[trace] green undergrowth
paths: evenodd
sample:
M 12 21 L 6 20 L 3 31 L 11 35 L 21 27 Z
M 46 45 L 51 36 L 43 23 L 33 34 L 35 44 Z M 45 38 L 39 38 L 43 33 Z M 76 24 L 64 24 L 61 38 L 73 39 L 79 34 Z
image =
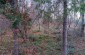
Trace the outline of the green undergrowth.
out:
M 34 34 L 30 35 L 29 40 L 30 38 L 30 41 L 26 43 L 24 43 L 24 46 L 27 47 L 36 46 L 37 47 L 37 51 L 36 49 L 37 53 L 39 53 L 39 55 L 42 55 L 43 52 L 44 55 L 61 55 L 61 51 L 62 45 L 61 46 L 62 42 L 62 41 L 55 42 L 57 41 L 51 37 L 47 36 L 42 34 L 43 35 L 32 35 Z M 46 54 L 44 54 L 44 53 L 45 53 Z

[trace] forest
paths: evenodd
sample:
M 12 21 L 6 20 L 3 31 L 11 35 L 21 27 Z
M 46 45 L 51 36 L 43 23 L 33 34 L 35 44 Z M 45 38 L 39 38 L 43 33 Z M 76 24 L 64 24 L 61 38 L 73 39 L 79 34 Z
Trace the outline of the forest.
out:
M 0 0 L 0 55 L 85 55 L 85 0 Z

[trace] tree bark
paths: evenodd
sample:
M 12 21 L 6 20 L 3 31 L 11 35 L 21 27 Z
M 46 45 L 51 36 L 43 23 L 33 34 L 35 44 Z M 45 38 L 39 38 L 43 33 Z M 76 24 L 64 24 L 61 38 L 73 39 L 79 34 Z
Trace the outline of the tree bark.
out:
M 84 14 L 81 14 L 82 23 L 81 24 L 81 37 L 84 37 Z
M 64 7 L 63 20 L 63 50 L 62 55 L 67 55 L 67 0 L 63 0 L 63 6 L 64 4 L 63 8 Z
M 40 20 L 38 19 L 39 30 L 39 32 L 41 28 L 40 27 Z
M 84 37 L 84 7 L 81 7 L 80 17 L 81 19 L 81 37 Z M 84 1 L 82 0 L 80 3 L 80 4 L 84 4 Z
M 12 55 L 18 55 L 18 45 L 17 38 L 18 36 L 17 35 L 18 29 L 14 29 L 13 31 L 14 37 L 14 45 Z

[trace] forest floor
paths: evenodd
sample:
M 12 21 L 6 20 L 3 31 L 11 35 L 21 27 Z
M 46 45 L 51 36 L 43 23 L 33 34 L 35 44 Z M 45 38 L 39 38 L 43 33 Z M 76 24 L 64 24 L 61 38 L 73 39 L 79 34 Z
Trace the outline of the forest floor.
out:
M 56 38 L 54 34 L 48 34 L 50 35 L 46 34 L 43 34 L 45 33 L 38 31 L 40 32 L 34 31 L 32 32 L 31 30 L 30 35 L 31 33 L 30 37 L 30 41 L 28 41 L 25 43 L 23 43 L 23 39 L 22 38 L 18 38 L 19 48 L 20 50 L 21 48 L 20 52 L 22 55 L 24 51 L 24 55 L 61 55 L 61 51 L 62 45 L 61 46 L 62 41 L 61 37 L 59 37 L 57 36 Z M 3 36 L 0 36 L 0 55 L 2 54 L 11 55 L 13 48 L 13 34 L 11 30 L 10 30 L 5 33 L 1 35 Z M 73 54 L 72 53 L 75 55 L 80 55 L 78 54 L 82 55 L 85 54 L 84 52 L 85 48 L 84 50 L 85 45 L 85 41 L 83 37 L 80 37 L 76 38 L 70 38 L 70 41 L 68 41 L 68 44 L 72 47 L 68 49 L 71 49 L 69 50 L 69 54 Z
M 53 27 L 49 28 L 52 30 L 44 30 L 42 27 L 42 25 L 40 31 L 37 29 L 39 29 L 37 25 L 36 27 L 35 25 L 30 29 L 32 30 L 28 31 L 29 37 L 30 39 L 29 40 L 27 39 L 28 40 L 24 43 L 23 41 L 25 41 L 20 37 L 17 38 L 19 50 L 19 55 L 61 55 L 62 51 L 61 53 L 62 49 L 62 35 L 61 37 L 62 33 L 61 35 L 58 29 L 56 34 L 56 32 L 54 28 Z M 13 34 L 12 30 L 8 29 L 6 29 L 5 32 L 3 32 L 0 36 L 0 55 L 11 55 L 12 54 L 13 46 L 13 42 L 14 42 L 13 38 Z M 84 55 L 85 53 L 85 48 L 84 50 L 85 44 L 85 38 L 83 37 L 68 37 L 68 41 L 69 55 L 73 54 L 74 55 Z
M 52 53 L 55 53 L 53 55 L 58 54 L 58 53 L 56 53 L 56 48 L 60 47 L 60 46 L 56 46 L 56 39 L 52 37 L 50 37 L 50 35 L 43 34 L 42 32 L 31 32 L 31 35 L 30 35 L 30 41 L 27 41 L 26 43 L 23 43 L 23 39 L 22 38 L 18 38 L 18 43 L 19 43 L 19 49 L 22 49 L 23 52 L 24 52 L 25 55 L 33 55 L 34 54 L 34 55 L 51 55 Z M 8 54 L 8 55 L 12 55 L 10 54 L 12 51 L 13 50 L 13 34 L 11 30 L 10 31 L 8 31 L 1 36 L 0 36 L 0 55 L 2 54 Z M 60 52 L 60 50 L 58 49 L 59 50 L 58 52 Z M 58 43 L 57 43 L 58 44 Z M 59 54 L 60 54 L 60 53 Z

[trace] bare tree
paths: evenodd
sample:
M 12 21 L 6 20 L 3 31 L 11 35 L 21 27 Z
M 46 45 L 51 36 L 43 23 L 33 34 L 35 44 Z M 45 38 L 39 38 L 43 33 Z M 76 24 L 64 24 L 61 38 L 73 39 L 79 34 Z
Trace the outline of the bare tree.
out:
M 81 37 L 84 37 L 84 14 L 81 14 L 82 23 L 81 24 Z
M 79 3 L 83 6 L 79 7 L 81 8 L 80 15 L 80 17 L 82 21 L 81 22 L 81 37 L 84 37 L 84 6 L 83 8 L 84 1 L 83 0 Z
M 12 55 L 18 55 L 18 45 L 17 38 L 18 36 L 17 35 L 18 29 L 16 28 L 13 29 L 14 39 L 14 45 Z
M 67 55 L 67 0 L 63 0 L 64 13 L 63 14 L 63 50 L 62 55 Z
M 12 55 L 18 55 L 18 43 L 17 38 L 18 40 L 18 35 L 17 35 L 19 31 L 18 24 L 17 25 L 18 21 L 16 19 L 12 25 L 13 27 L 12 31 L 13 29 L 13 34 L 14 44 L 13 48 Z M 10 3 L 12 8 L 17 10 L 17 6 L 18 8 L 17 4 L 18 6 L 18 0 L 10 0 Z M 16 11 L 16 13 L 17 13 L 17 12 Z

